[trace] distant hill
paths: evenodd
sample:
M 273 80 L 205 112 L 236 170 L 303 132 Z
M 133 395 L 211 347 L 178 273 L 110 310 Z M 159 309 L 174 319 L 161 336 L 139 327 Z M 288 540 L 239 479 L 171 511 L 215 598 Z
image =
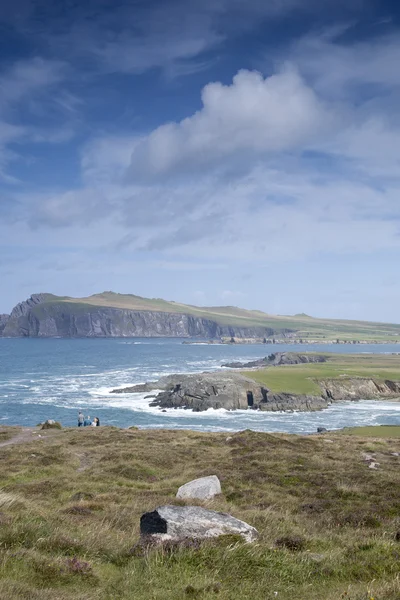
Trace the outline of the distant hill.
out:
M 400 337 L 400 325 L 394 324 L 312 318 L 305 314 L 290 316 L 273 315 L 256 310 L 248 310 L 232 306 L 214 307 L 199 307 L 161 299 L 151 299 L 129 294 L 120 294 L 109 291 L 82 298 L 62 297 L 47 293 L 35 294 L 15 307 L 10 315 L 0 315 L 0 335 L 12 337 L 199 337 L 210 339 L 234 337 L 240 340 L 255 338 L 268 341 L 275 339 L 301 341 L 372 341 L 383 342 L 398 341 Z

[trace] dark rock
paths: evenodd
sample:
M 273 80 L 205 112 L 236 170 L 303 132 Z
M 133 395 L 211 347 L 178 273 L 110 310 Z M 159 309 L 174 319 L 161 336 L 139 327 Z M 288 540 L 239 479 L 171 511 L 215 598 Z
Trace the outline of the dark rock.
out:
M 237 362 L 227 363 L 222 365 L 223 367 L 236 368 L 252 368 L 274 366 L 299 364 L 308 363 L 317 363 L 326 362 L 327 358 L 323 355 L 307 354 L 301 354 L 289 352 L 285 352 L 281 353 L 275 353 L 263 358 L 245 363 Z
M 318 410 L 328 407 L 330 403 L 328 399 L 320 397 L 281 393 L 273 393 L 250 378 L 236 372 L 221 372 L 185 375 L 172 375 L 164 377 L 156 382 L 140 385 L 140 390 L 162 390 L 149 404 L 163 409 L 170 408 L 182 408 L 200 412 L 210 408 L 217 409 L 223 408 L 228 410 L 243 409 L 249 409 L 271 411 L 309 411 Z M 115 390 L 111 393 L 136 393 L 139 386 L 132 386 L 127 388 Z
M 246 523 L 235 518 L 228 514 L 212 511 L 196 506 L 162 506 L 151 512 L 145 513 L 140 520 L 140 531 L 142 536 L 152 536 L 162 541 L 169 540 L 200 539 L 230 535 L 240 535 L 248 542 L 254 541 L 258 536 L 257 530 Z
M 322 433 L 327 432 L 327 429 L 324 427 L 317 427 L 317 433 Z
M 400 542 L 400 530 L 398 530 L 395 535 L 395 541 Z

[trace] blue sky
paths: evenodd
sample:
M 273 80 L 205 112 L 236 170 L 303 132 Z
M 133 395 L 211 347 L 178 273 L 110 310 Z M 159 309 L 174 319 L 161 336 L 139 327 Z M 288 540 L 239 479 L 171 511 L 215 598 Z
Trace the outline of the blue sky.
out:
M 109 290 L 205 305 L 237 305 L 281 314 L 306 313 L 319 316 L 400 322 L 400 66 L 400 11 L 395 2 L 371 0 L 179 0 L 150 1 L 88 0 L 79 1 L 15 0 L 0 7 L 0 312 L 9 312 L 16 303 L 38 291 L 78 297 Z

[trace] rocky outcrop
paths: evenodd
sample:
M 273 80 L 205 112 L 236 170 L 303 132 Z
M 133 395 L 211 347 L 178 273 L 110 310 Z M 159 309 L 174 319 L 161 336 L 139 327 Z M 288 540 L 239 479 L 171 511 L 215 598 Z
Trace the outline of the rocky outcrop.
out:
M 169 541 L 177 541 L 203 539 L 218 537 L 224 535 L 240 535 L 248 542 L 254 542 L 258 537 L 257 530 L 243 521 L 237 519 L 228 514 L 209 510 L 196 506 L 162 506 L 153 511 L 143 514 L 140 520 L 140 532 L 142 536 L 151 536 L 160 542 Z
M 400 382 L 391 380 L 379 381 L 369 378 L 354 377 L 350 378 L 346 378 L 319 380 L 318 383 L 321 388 L 322 396 L 327 399 L 333 401 L 355 400 L 362 399 L 395 398 L 400 397 Z
M 290 365 L 308 363 L 319 363 L 326 362 L 327 358 L 323 355 L 311 354 L 301 354 L 288 352 L 279 353 L 273 353 L 263 358 L 257 360 L 244 363 L 242 362 L 234 362 L 223 364 L 222 367 L 237 368 L 256 368 L 272 366 Z
M 236 372 L 220 372 L 185 375 L 173 375 L 164 377 L 157 381 L 114 390 L 110 393 L 143 393 L 155 390 L 161 390 L 150 405 L 164 409 L 169 408 L 183 408 L 198 412 L 210 409 L 242 410 L 247 409 L 256 409 L 268 411 L 309 411 L 318 410 L 328 407 L 331 401 L 321 396 L 311 396 L 272 392 L 255 381 Z
M 254 409 L 265 411 L 314 411 L 326 408 L 333 402 L 349 400 L 396 398 L 400 398 L 400 382 L 390 381 L 381 382 L 365 378 L 343 378 L 317 381 L 321 388 L 321 394 L 316 396 L 271 391 L 250 378 L 236 372 L 222 372 L 185 375 L 171 375 L 154 382 L 114 390 L 110 393 L 142 393 L 158 390 L 156 397 L 150 401 L 150 405 L 161 409 L 178 408 L 188 409 L 197 412 L 213 409 L 237 410 Z
M 49 294 L 37 294 L 16 306 L 8 319 L 4 319 L 4 326 L 1 335 L 11 337 L 183 337 L 198 337 L 212 339 L 223 337 L 245 338 L 255 336 L 266 336 L 275 334 L 273 329 L 261 327 L 234 327 L 221 325 L 212 320 L 186 314 L 152 311 L 148 310 L 144 311 L 95 306 L 89 304 L 64 301 L 52 301 Z
M 0 314 L 0 336 L 2 336 L 2 334 L 5 328 L 10 317 L 10 315 L 4 314 Z

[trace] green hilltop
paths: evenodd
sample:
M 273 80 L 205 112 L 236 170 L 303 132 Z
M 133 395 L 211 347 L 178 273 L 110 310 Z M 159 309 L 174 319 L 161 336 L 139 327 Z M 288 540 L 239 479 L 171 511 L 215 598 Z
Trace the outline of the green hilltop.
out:
M 121 294 L 110 291 L 106 291 L 89 297 L 77 298 L 47 294 L 41 294 L 45 301 L 33 308 L 34 313 L 40 311 L 43 305 L 58 304 L 67 305 L 70 312 L 79 312 L 85 310 L 89 307 L 99 307 L 118 308 L 124 310 L 147 311 L 185 314 L 214 321 L 220 325 L 236 327 L 269 327 L 276 331 L 289 330 L 295 333 L 295 340 L 312 341 L 330 341 L 355 342 L 359 341 L 396 342 L 400 340 L 400 324 L 396 324 L 350 320 L 314 318 L 303 313 L 292 316 L 288 315 L 273 315 L 257 310 L 248 310 L 233 306 L 211 307 L 201 307 L 155 298 L 146 298 L 131 294 Z

